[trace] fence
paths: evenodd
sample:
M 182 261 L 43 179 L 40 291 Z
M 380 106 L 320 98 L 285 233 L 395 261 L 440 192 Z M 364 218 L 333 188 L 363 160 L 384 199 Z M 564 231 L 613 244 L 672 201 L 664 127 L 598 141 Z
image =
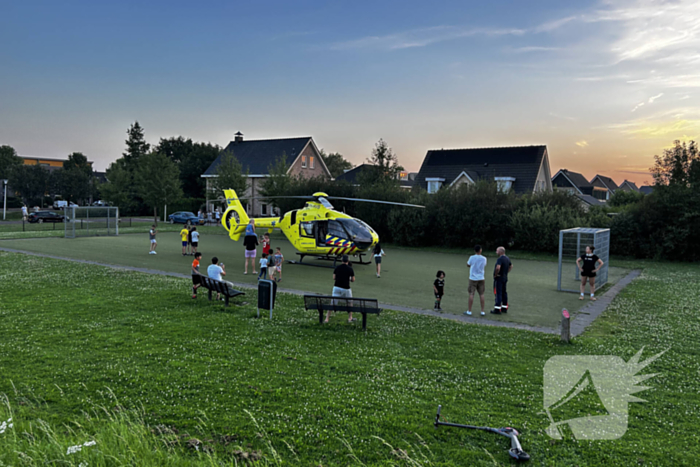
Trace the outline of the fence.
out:
M 595 253 L 604 263 L 596 277 L 596 287 L 601 287 L 607 283 L 610 248 L 610 229 L 588 228 L 575 228 L 560 231 L 559 244 L 558 277 L 557 291 L 579 292 L 580 273 L 576 261 L 585 252 L 586 246 L 591 245 L 595 247 Z

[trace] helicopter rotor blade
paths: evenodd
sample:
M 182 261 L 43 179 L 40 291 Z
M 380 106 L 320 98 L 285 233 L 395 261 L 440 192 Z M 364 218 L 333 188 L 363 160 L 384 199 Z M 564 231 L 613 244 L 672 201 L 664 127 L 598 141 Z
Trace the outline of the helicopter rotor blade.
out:
M 412 204 L 395 202 L 374 200 L 353 198 L 340 197 L 328 196 L 327 199 L 338 200 L 356 201 L 383 204 L 402 206 L 409 207 L 421 208 L 425 208 L 425 206 Z

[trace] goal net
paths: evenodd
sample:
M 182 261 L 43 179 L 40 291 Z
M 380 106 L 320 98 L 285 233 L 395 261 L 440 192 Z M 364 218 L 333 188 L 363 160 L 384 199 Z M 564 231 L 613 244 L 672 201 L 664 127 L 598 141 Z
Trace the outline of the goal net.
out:
M 80 207 L 75 206 L 64 209 L 65 219 L 65 238 L 71 238 L 93 236 L 107 236 L 118 235 L 118 230 L 119 216 L 118 207 L 104 206 L 106 207 Z
M 581 255 L 585 254 L 586 246 L 595 246 L 595 253 L 604 263 L 596 276 L 596 288 L 600 288 L 607 283 L 608 279 L 610 229 L 592 228 L 579 228 L 560 230 L 559 241 L 558 276 L 557 290 L 569 292 L 579 292 L 580 274 L 576 261 Z

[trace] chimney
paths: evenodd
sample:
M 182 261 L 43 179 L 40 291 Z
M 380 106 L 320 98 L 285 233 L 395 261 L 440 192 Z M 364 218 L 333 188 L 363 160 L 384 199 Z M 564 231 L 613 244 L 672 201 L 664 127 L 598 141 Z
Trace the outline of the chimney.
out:
M 236 143 L 244 141 L 243 140 L 243 135 L 240 131 L 236 133 L 235 132 L 234 138 L 235 136 L 234 140 Z

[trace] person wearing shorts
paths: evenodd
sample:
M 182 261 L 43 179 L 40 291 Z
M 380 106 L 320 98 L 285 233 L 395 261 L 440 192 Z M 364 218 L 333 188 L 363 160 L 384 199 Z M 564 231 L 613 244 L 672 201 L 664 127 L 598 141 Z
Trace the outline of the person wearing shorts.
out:
M 275 281 L 280 282 L 282 278 L 282 263 L 284 262 L 284 258 L 281 252 L 281 248 L 277 247 L 276 252 L 272 257 L 272 264 L 274 265 L 270 271 L 270 279 Z M 275 278 L 275 276 L 276 275 L 279 277 Z
M 195 256 L 197 253 L 198 244 L 199 238 L 199 232 L 197 232 L 197 228 L 193 227 L 191 232 L 190 234 L 191 238 L 191 242 L 192 252 Z
M 255 261 L 257 254 L 258 239 L 256 235 L 247 235 L 244 237 L 245 255 L 245 265 L 244 274 L 248 274 L 248 264 L 250 264 L 253 270 L 251 274 L 257 274 L 257 271 L 255 269 Z
M 349 259 L 348 255 L 342 255 L 342 264 L 336 267 L 333 274 L 334 285 L 332 293 L 333 297 L 351 298 L 352 296 L 351 283 L 355 281 L 354 269 L 349 264 Z M 348 323 L 357 320 L 352 317 L 352 311 L 349 314 Z M 330 317 L 330 309 L 324 322 L 328 324 Z
M 376 266 L 376 274 L 377 278 L 380 278 L 381 270 L 382 256 L 386 255 L 385 254 L 380 244 L 381 243 L 377 243 L 374 248 L 373 253 Z
M 590 284 L 590 301 L 596 301 L 595 294 L 595 278 L 598 272 L 604 263 L 598 256 L 594 254 L 595 246 L 587 246 L 585 254 L 581 255 L 577 260 L 577 265 L 579 269 L 581 278 L 580 293 L 579 300 L 584 300 L 584 296 L 586 281 Z
M 482 248 L 479 244 L 474 247 L 475 254 L 470 257 L 467 263 L 470 272 L 469 277 L 469 283 L 468 290 L 469 296 L 468 305 L 468 309 L 464 314 L 471 316 L 472 314 L 471 309 L 473 305 L 475 292 L 479 294 L 481 307 L 481 316 L 485 316 L 485 268 L 487 264 L 487 260 L 482 254 Z
M 155 224 L 154 223 L 149 231 L 150 248 L 149 253 L 154 255 L 157 254 L 156 251 L 157 243 L 156 238 L 157 232 Z
M 182 244 L 182 254 L 183 256 L 187 255 L 187 249 L 189 242 L 188 240 L 189 236 L 189 231 L 187 227 L 188 226 L 183 226 L 182 230 L 180 232 Z
M 195 299 L 197 298 L 197 289 L 201 286 L 200 265 L 200 259 L 202 255 L 201 253 L 195 253 L 193 262 L 191 267 L 192 281 L 193 285 L 192 290 L 192 298 Z

